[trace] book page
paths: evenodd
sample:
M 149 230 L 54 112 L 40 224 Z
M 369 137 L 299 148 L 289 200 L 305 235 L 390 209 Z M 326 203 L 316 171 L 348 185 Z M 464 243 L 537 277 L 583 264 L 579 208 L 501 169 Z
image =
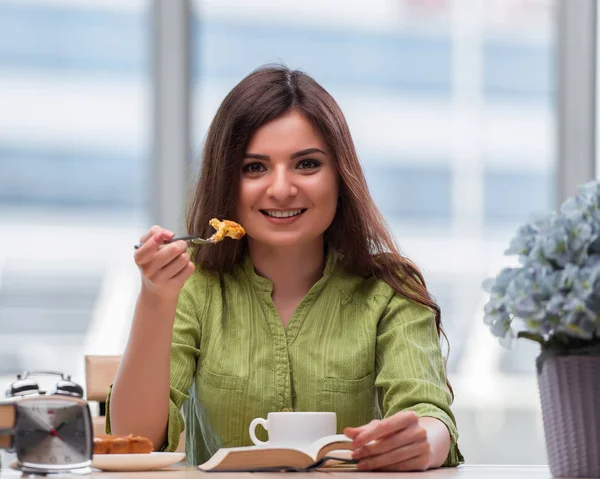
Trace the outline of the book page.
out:
M 249 446 L 247 447 L 223 448 L 219 450 L 206 462 L 198 466 L 198 469 L 206 471 L 213 470 L 248 470 L 264 468 L 291 467 L 300 468 L 305 468 L 309 466 L 314 462 L 312 457 L 300 450 L 282 447 L 265 447 Z
M 226 448 L 219 449 L 209 460 L 197 467 L 201 470 L 206 471 L 213 470 L 217 471 L 221 470 L 232 471 L 237 470 L 241 471 L 265 468 L 290 467 L 302 469 L 310 466 L 331 451 L 351 450 L 351 440 L 344 434 L 323 437 L 311 444 L 307 450 L 272 446 L 253 446 Z M 340 457 L 348 456 L 345 454 Z
M 352 440 L 343 434 L 335 434 L 337 435 L 326 436 L 312 443 L 306 452 L 316 461 L 331 451 L 338 450 L 350 450 Z

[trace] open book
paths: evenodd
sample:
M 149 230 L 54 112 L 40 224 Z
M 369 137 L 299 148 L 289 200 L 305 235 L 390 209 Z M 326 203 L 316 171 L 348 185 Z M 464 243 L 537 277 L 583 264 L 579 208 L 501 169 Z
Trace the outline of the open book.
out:
M 206 462 L 197 467 L 201 470 L 207 472 L 225 472 L 244 471 L 248 472 L 267 471 L 303 471 L 321 468 L 330 468 L 355 470 L 357 461 L 351 459 L 350 455 L 345 451 L 351 451 L 351 439 L 342 434 L 324 437 L 314 442 L 304 450 L 291 448 L 272 446 L 258 446 L 227 448 L 220 449 Z M 329 454 L 333 451 L 342 451 L 342 454 Z

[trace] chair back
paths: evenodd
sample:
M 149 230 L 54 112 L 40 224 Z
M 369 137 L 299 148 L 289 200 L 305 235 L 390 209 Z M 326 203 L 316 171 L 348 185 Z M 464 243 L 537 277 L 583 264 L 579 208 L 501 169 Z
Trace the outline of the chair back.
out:
M 121 359 L 121 355 L 85 355 L 85 370 L 86 398 L 89 402 L 94 401 L 99 403 L 99 415 L 92 417 L 94 432 L 94 436 L 105 435 L 106 413 L 106 401 L 108 389 L 113 382 Z M 184 453 L 184 439 L 185 433 L 182 432 L 177 450 Z

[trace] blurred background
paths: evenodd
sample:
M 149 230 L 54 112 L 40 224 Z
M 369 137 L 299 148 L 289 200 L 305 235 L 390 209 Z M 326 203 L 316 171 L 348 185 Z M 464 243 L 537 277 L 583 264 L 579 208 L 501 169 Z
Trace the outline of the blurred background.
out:
M 125 345 L 139 284 L 132 247 L 152 223 L 180 230 L 187 172 L 196 169 L 207 126 L 226 93 L 249 72 L 262 64 L 275 62 L 306 71 L 332 93 L 347 116 L 374 198 L 390 224 L 404 253 L 419 264 L 441 308 L 444 327 L 450 340 L 449 375 L 456 394 L 455 408 L 461 437 L 460 444 L 469 463 L 538 464 L 546 462 L 534 364 L 537 348 L 523 341 L 504 351 L 483 324 L 481 282 L 511 260 L 502 255 L 519 224 L 556 207 L 558 199 L 557 85 L 558 0 L 252 0 L 153 1 L 149 0 L 3 0 L 0 4 L 0 385 L 4 388 L 20 370 L 37 368 L 65 370 L 83 384 L 83 354 L 121 354 Z

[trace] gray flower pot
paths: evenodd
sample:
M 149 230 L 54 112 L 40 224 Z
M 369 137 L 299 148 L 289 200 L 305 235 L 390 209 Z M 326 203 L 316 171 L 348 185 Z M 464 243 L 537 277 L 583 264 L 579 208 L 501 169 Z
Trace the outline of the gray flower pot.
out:
M 544 361 L 538 379 L 547 454 L 552 475 L 559 477 L 577 477 L 600 478 L 600 356 L 573 356 L 551 356 Z

